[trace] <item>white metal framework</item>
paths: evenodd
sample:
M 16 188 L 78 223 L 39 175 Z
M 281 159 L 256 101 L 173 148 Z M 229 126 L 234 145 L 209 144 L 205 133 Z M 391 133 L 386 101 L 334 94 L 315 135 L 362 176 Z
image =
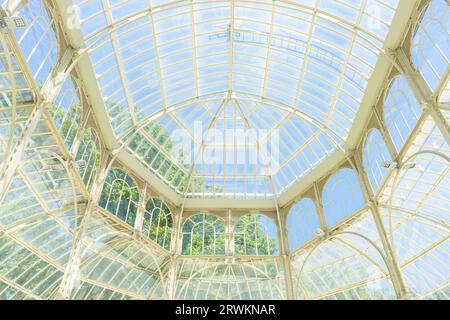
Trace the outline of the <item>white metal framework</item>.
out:
M 450 118 L 449 89 L 450 66 L 449 3 L 444 0 L 306 0 L 216 0 L 2 0 L 0 18 L 0 299 L 450 299 L 449 223 L 450 205 Z

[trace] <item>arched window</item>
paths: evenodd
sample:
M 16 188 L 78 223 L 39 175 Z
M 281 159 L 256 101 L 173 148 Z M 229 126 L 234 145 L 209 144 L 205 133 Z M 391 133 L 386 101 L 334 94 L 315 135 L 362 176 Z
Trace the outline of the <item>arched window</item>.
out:
M 45 1 L 41 0 L 26 1 L 24 6 L 17 15 L 25 18 L 27 25 L 27 29 L 19 28 L 15 29 L 15 34 L 24 56 L 33 75 L 39 86 L 42 86 L 50 74 L 58 59 L 58 46 L 55 23 L 46 6 Z
M 325 218 L 329 227 L 333 226 L 363 207 L 364 205 L 364 200 L 360 185 L 356 174 L 353 169 L 344 168 L 335 173 L 327 182 L 323 191 L 323 202 Z
M 312 200 L 308 198 L 304 198 L 298 202 L 290 209 L 287 221 L 287 227 L 288 237 L 290 245 L 290 250 L 293 251 L 314 237 L 314 231 L 320 227 L 315 204 Z
M 104 184 L 100 200 L 99 205 L 132 226 L 134 226 L 136 217 L 139 199 L 139 194 L 138 189 L 133 179 L 125 172 L 117 168 L 114 168 L 109 171 Z
M 449 37 L 450 24 L 449 3 L 444 0 L 434 0 L 429 4 L 425 10 L 421 21 L 417 28 L 412 40 L 412 60 L 416 68 L 422 75 L 432 90 L 436 90 L 442 78 L 449 66 L 450 60 L 450 35 Z
M 189 217 L 184 224 L 182 230 L 182 253 L 186 255 L 218 255 L 225 254 L 225 229 L 223 221 L 214 215 L 202 213 L 204 214 L 199 214 Z
M 56 125 L 68 149 L 70 149 L 74 140 L 78 129 L 80 125 L 82 108 L 78 92 L 78 87 L 74 80 L 69 76 L 64 83 L 59 94 L 50 110 Z
M 376 192 L 386 175 L 388 171 L 387 169 L 383 167 L 383 162 L 392 160 L 391 156 L 388 150 L 385 142 L 380 132 L 376 129 L 372 129 L 368 134 L 365 141 L 364 148 L 364 154 L 363 158 L 364 166 L 373 189 Z
M 164 248 L 168 250 L 170 249 L 172 234 L 173 222 L 172 215 L 168 207 L 162 200 L 157 197 L 153 197 L 148 200 L 146 205 L 146 209 L 144 214 L 144 218 L 143 222 L 142 231 L 149 238 L 157 243 Z
M 243 216 L 237 221 L 234 232 L 235 234 L 235 253 L 239 255 L 276 255 L 278 252 L 276 224 L 271 219 L 264 215 L 260 214 L 251 214 Z
M 416 124 L 422 112 L 418 102 L 410 88 L 404 76 L 397 76 L 392 82 L 386 96 L 384 107 L 384 117 L 386 125 L 394 144 L 398 151 L 402 148 L 407 138 Z
M 91 186 L 94 179 L 95 173 L 99 166 L 100 156 L 100 144 L 97 135 L 93 129 L 88 129 L 83 132 L 83 138 L 82 140 L 76 156 L 76 160 L 79 166 L 79 172 L 86 187 L 88 188 Z

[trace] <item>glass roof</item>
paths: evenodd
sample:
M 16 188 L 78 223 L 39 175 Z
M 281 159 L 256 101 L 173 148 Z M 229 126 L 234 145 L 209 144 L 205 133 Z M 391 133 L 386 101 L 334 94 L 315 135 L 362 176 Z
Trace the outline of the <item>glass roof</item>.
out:
M 267 1 L 78 1 L 82 30 L 90 56 L 83 55 L 80 27 L 67 24 L 73 0 L 0 0 L 0 115 L 0 299 L 14 299 L 450 299 L 449 281 L 450 110 L 443 103 L 450 73 L 446 21 L 450 7 L 446 0 L 384 1 L 365 0 Z M 384 48 L 399 48 L 386 59 L 380 59 Z
M 110 120 L 118 141 L 129 143 L 132 139 L 125 139 L 132 132 L 144 150 L 135 145 L 131 150 L 176 191 L 191 197 L 270 198 L 275 194 L 280 194 L 316 166 L 328 155 L 343 145 L 359 107 L 393 17 L 398 1 L 301 1 L 297 2 L 277 1 L 74 1 L 79 7 L 82 30 Z M 242 137 L 256 134 L 263 135 L 256 145 Z M 259 149 L 269 150 L 264 155 Z

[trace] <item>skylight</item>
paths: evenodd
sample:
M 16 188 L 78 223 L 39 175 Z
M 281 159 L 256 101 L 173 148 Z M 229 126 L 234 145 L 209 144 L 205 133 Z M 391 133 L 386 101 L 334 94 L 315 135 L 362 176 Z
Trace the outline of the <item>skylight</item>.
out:
M 397 1 L 344 1 L 340 2 L 304 1 L 296 3 L 281 1 L 261 1 L 257 3 L 242 1 L 174 1 L 74 1 L 80 8 L 81 26 L 106 109 L 117 140 L 122 144 L 133 133 L 142 140 L 129 146 L 130 150 L 175 191 L 188 197 L 219 197 L 245 199 L 269 199 L 279 195 L 301 179 L 327 156 L 343 146 L 359 109 L 369 80 L 374 70 L 397 5 Z M 236 133 L 242 129 L 269 132 L 269 137 L 279 137 L 277 159 L 264 159 L 260 151 L 256 163 L 250 163 L 240 151 L 261 148 L 244 141 L 227 141 L 228 132 Z M 202 138 L 194 133 L 194 122 L 204 130 L 221 131 L 223 143 L 215 142 L 215 154 L 212 161 L 204 161 L 205 154 L 212 146 L 202 145 Z M 186 161 L 186 149 L 181 160 L 172 150 L 179 149 L 171 136 L 174 132 L 191 140 L 190 161 Z M 270 170 L 258 164 L 272 162 Z M 150 153 L 152 160 L 146 160 Z

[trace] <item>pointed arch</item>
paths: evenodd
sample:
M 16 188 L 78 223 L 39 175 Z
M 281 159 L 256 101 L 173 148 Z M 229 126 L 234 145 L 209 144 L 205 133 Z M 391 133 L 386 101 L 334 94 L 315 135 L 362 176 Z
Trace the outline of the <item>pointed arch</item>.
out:
M 104 184 L 99 203 L 100 206 L 134 227 L 137 213 L 139 198 L 139 192 L 136 184 L 132 177 L 122 170 L 118 168 L 112 168 L 108 173 Z
M 189 217 L 184 223 L 182 229 L 182 253 L 185 255 L 220 255 L 225 253 L 225 229 L 224 222 L 220 219 L 217 216 L 205 213 L 201 213 Z
M 235 226 L 235 253 L 238 255 L 252 255 L 261 256 L 278 254 L 278 248 L 277 231 L 275 223 L 273 220 L 262 214 L 251 214 L 240 217 Z
M 142 232 L 150 239 L 154 241 L 167 250 L 170 250 L 173 228 L 173 219 L 172 214 L 170 210 L 166 204 L 158 197 L 152 197 L 147 201 L 145 210 L 142 228 Z
M 317 214 L 316 206 L 313 200 L 309 198 L 303 198 L 294 205 L 290 210 L 288 215 L 287 224 L 287 229 L 289 242 L 291 251 L 295 250 L 305 243 L 314 238 L 314 231 L 320 227 L 319 220 Z

